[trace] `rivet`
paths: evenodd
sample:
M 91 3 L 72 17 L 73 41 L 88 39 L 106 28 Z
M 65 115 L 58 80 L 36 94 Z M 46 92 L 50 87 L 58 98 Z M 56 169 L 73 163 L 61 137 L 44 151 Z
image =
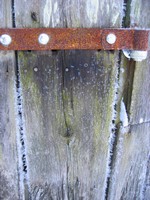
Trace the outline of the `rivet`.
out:
M 11 42 L 12 40 L 10 36 L 6 34 L 4 34 L 0 36 L 0 43 L 4 46 L 8 46 Z
M 115 34 L 111 33 L 107 35 L 106 40 L 109 44 L 114 44 L 116 42 L 116 38 L 117 39 Z
M 40 44 L 45 45 L 49 42 L 50 38 L 47 34 L 43 33 L 39 35 L 38 40 Z

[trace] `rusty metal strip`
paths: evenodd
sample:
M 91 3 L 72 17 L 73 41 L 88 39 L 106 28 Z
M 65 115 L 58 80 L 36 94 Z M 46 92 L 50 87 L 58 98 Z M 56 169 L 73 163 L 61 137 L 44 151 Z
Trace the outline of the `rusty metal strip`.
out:
M 0 50 L 58 50 L 81 49 L 91 49 L 100 50 L 98 49 L 107 50 L 119 50 L 123 49 L 136 50 L 148 50 L 148 40 L 149 32 L 148 30 L 126 29 L 110 29 L 88 28 L 24 28 L 20 29 L 16 28 L 12 29 L 6 29 L 0 29 L 0 36 L 7 33 L 11 37 L 12 41 L 9 45 L 5 46 L 0 43 Z M 41 33 L 46 33 L 50 38 L 49 43 L 45 45 L 38 43 L 38 38 Z M 109 44 L 106 40 L 107 35 L 111 33 L 115 34 L 116 38 L 116 42 L 113 44 Z

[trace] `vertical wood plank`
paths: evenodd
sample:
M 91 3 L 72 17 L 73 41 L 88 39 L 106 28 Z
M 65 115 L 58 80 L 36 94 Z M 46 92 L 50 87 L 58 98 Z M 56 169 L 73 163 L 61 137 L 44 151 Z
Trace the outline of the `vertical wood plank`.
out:
M 27 174 L 30 194 L 32 199 L 100 199 L 104 199 L 107 185 L 107 180 L 109 172 L 109 163 L 111 147 L 113 121 L 115 117 L 114 110 L 117 77 L 118 71 L 118 52 L 92 51 L 58 51 L 36 52 L 19 52 L 18 56 L 22 95 L 23 95 L 23 109 L 26 151 L 27 165 Z M 17 27 L 118 27 L 121 25 L 122 13 L 122 1 L 116 0 L 111 1 L 98 0 L 90 1 L 50 0 L 38 1 L 32 0 L 27 2 L 23 1 L 15 0 L 15 14 Z
M 17 157 L 16 136 L 16 128 L 15 97 L 15 60 L 13 51 L 7 52 L 1 51 L 0 54 L 0 199 L 11 200 L 15 200 L 19 199 L 19 195 L 18 174 L 18 167 L 17 163 L 18 161 Z M 12 27 L 12 22 L 11 1 L 0 0 L 0 27 L 3 28 L 8 27 Z
M 129 82 L 129 77 L 130 75 L 126 78 L 128 72 L 130 66 L 130 72 L 132 71 L 135 65 L 133 84 L 132 82 L 127 86 L 125 83 L 125 87 L 128 87 L 128 91 L 132 89 L 132 92 L 128 93 L 124 93 L 124 99 L 131 99 L 126 106 L 128 111 L 128 117 L 130 120 L 130 130 L 124 132 L 121 126 L 118 135 L 118 142 L 116 148 L 116 154 L 114 160 L 114 166 L 112 175 L 111 179 L 110 188 L 109 199 L 117 199 L 133 200 L 131 199 L 148 200 L 150 197 L 150 185 L 149 181 L 150 173 L 149 163 L 150 157 L 150 88 L 150 83 L 149 79 L 150 75 L 150 54 L 145 61 L 141 62 L 126 62 L 131 65 L 127 67 L 128 70 L 124 70 L 123 81 Z M 133 0 L 130 5 L 130 12 L 128 17 L 130 18 L 130 25 L 143 28 L 150 28 L 150 4 L 149 0 L 144 1 L 138 0 Z M 123 65 L 126 65 L 125 62 L 122 62 Z

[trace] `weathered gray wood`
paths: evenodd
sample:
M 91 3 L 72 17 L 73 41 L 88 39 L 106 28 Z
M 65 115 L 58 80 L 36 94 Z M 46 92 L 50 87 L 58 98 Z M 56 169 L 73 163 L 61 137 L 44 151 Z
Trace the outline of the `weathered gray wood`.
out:
M 117 141 L 116 150 L 114 157 L 112 174 L 110 183 L 108 199 L 118 200 L 119 199 L 131 200 L 135 199 L 140 200 L 146 200 L 150 199 L 150 185 L 149 181 L 150 173 L 149 163 L 150 155 L 150 83 L 149 79 L 150 75 L 150 56 L 149 54 L 147 60 L 137 63 L 132 62 L 134 61 L 129 62 L 125 59 L 122 63 L 121 73 L 120 75 L 122 87 L 125 87 L 124 94 L 124 98 L 128 112 L 128 116 L 130 119 L 130 130 L 128 131 L 121 127 L 119 132 L 117 136 L 118 137 Z M 130 14 L 130 22 L 131 26 L 135 26 L 139 27 L 148 28 L 150 27 L 150 4 L 149 0 L 143 1 L 137 0 L 133 0 L 131 4 Z M 133 81 L 131 80 L 133 77 Z
M 23 98 L 23 114 L 24 118 L 27 165 L 27 173 L 30 195 L 34 199 L 104 199 L 109 171 L 109 162 L 110 156 L 112 131 L 114 115 L 114 109 L 116 86 L 118 59 L 118 52 L 114 52 L 76 51 L 48 51 L 46 52 L 19 52 L 19 58 L 20 76 Z M 121 25 L 122 13 L 122 1 L 119 0 L 109 1 L 100 0 L 88 1 L 51 0 L 39 1 L 32 0 L 27 2 L 25 1 L 15 0 L 16 26 L 21 27 L 118 27 Z
M 150 53 L 148 52 L 148 59 L 140 63 L 136 63 L 136 68 L 134 77 L 134 83 L 132 99 L 131 110 L 131 122 L 132 124 L 136 123 L 145 122 L 150 122 L 150 83 L 149 79 L 150 75 L 150 64 L 149 66 L 150 60 Z M 150 4 L 149 0 L 144 1 L 144 5 L 141 0 L 134 0 L 132 3 L 132 7 L 131 14 L 132 16 L 131 21 L 131 25 L 135 24 L 139 27 L 144 28 L 150 28 Z
M 129 199 L 149 199 L 148 196 L 144 198 L 144 196 L 149 187 L 148 179 L 147 181 L 145 180 L 149 177 L 148 173 L 149 169 L 148 170 L 149 150 L 149 135 L 150 125 L 146 124 L 142 123 L 144 124 L 132 126 L 131 131 L 131 133 L 123 134 L 125 135 L 121 134 L 119 136 L 117 147 L 117 154 L 115 162 L 115 167 L 113 172 L 113 176 L 111 180 L 112 182 L 109 198 L 110 199 Z
M 16 136 L 16 128 L 15 97 L 15 65 L 14 67 L 15 62 L 14 53 L 12 52 L 0 52 L 0 200 L 15 200 L 19 199 L 18 173 L 17 166 L 17 157 Z M 11 1 L 0 0 L 0 28 L 11 27 L 12 25 Z

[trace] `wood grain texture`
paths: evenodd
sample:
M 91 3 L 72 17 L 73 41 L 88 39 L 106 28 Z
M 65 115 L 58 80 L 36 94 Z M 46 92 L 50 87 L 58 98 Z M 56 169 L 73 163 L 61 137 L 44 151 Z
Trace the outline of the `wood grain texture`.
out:
M 134 199 L 141 200 L 148 200 L 150 197 L 150 185 L 149 181 L 150 173 L 149 163 L 150 155 L 150 83 L 149 79 L 150 75 L 150 54 L 148 57 L 145 61 L 135 63 L 132 61 L 129 62 L 125 59 L 122 60 L 121 72 L 120 77 L 123 80 L 119 80 L 124 88 L 125 88 L 123 93 L 121 95 L 121 99 L 123 94 L 128 114 L 128 118 L 130 119 L 130 130 L 124 129 L 121 125 L 117 138 L 116 150 L 114 153 L 114 161 L 112 175 L 110 183 L 110 187 L 108 199 L 121 199 L 130 200 Z M 150 4 L 149 0 L 144 1 L 137 0 L 133 0 L 130 6 L 130 11 L 129 15 L 130 19 L 130 26 L 133 27 L 135 26 L 143 28 L 150 28 L 150 20 L 149 16 L 150 12 Z
M 17 164 L 17 158 L 16 135 L 16 124 L 15 117 L 16 119 L 15 106 L 15 62 L 14 53 L 10 51 L 11 52 L 0 52 L 0 199 L 5 200 L 15 200 L 19 199 L 18 175 Z M 9 28 L 12 26 L 11 9 L 11 5 L 10 1 L 0 0 L 0 28 Z
M 19 52 L 18 56 L 20 76 L 23 98 L 23 113 L 24 119 L 27 166 L 27 175 L 31 198 L 36 199 L 96 199 L 104 199 L 108 175 L 111 144 L 109 142 L 112 135 L 112 121 L 114 118 L 114 102 L 116 89 L 118 58 L 118 52 L 78 51 L 60 51 L 34 52 Z M 15 0 L 16 26 L 19 27 L 120 27 L 122 15 L 122 1 L 118 0 L 109 1 L 99 0 L 90 1 L 56 0 L 50 0 L 38 1 L 32 0 L 27 2 L 23 1 Z
M 146 124 L 142 123 L 144 124 L 132 126 L 131 131 L 131 133 L 124 134 L 120 133 L 117 145 L 117 157 L 115 161 L 115 165 L 112 180 L 111 178 L 112 183 L 110 192 L 109 199 L 121 199 L 125 200 L 129 199 L 140 199 L 138 200 L 144 199 L 149 199 L 147 195 L 147 198 L 145 197 L 146 191 L 148 191 L 149 186 L 148 185 L 148 180 L 147 178 L 149 177 L 148 173 L 149 169 L 148 170 L 149 154 L 149 143 L 150 141 L 149 136 L 150 124 Z
M 136 64 L 136 68 L 134 76 L 134 81 L 132 98 L 131 111 L 131 123 L 133 124 L 138 123 L 142 120 L 144 122 L 150 122 L 150 88 L 150 83 L 149 79 L 150 73 L 150 53 L 148 50 L 148 57 L 145 61 L 137 63 Z M 144 1 L 144 5 L 141 0 L 134 0 L 131 5 L 132 6 L 131 15 L 133 16 L 131 19 L 131 26 L 134 26 L 135 23 L 138 27 L 145 28 L 150 28 L 150 3 L 148 0 Z

